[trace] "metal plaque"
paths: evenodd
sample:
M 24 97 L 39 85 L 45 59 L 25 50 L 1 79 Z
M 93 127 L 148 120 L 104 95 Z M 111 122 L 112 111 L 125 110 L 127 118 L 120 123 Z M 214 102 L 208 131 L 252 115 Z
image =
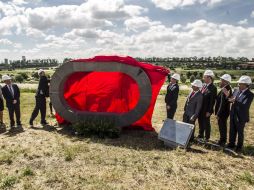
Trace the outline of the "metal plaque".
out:
M 160 132 L 158 138 L 163 141 L 166 146 L 169 146 L 173 148 L 180 146 L 180 147 L 187 148 L 188 144 L 194 129 L 194 125 L 182 122 L 169 119 L 166 119 Z

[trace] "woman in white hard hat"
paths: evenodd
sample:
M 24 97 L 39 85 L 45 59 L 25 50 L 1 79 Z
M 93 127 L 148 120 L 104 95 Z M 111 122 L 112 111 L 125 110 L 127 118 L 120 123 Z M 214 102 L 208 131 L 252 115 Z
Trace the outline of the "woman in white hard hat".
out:
M 252 83 L 251 78 L 248 76 L 241 76 L 239 80 L 238 81 L 239 90 L 237 90 L 233 93 L 233 97 L 229 99 L 232 103 L 230 115 L 230 126 L 229 143 L 227 147 L 233 149 L 234 147 L 237 152 L 241 152 L 242 150 L 243 145 L 244 141 L 244 129 L 247 122 L 249 122 L 250 117 L 249 116 L 249 110 L 254 97 L 254 95 L 249 88 Z M 236 137 L 238 134 L 238 141 L 236 146 Z
M 220 138 L 218 142 L 218 145 L 222 146 L 226 146 L 225 145 L 227 141 L 227 122 L 230 112 L 230 103 L 228 98 L 232 96 L 232 89 L 230 85 L 231 81 L 231 76 L 228 74 L 224 74 L 224 75 L 220 77 L 220 86 L 221 90 L 218 94 L 216 100 L 215 109 L 215 113 L 217 120 L 219 128 Z
M 184 107 L 183 122 L 188 123 L 195 125 L 195 122 L 198 117 L 202 106 L 203 96 L 200 90 L 202 87 L 202 82 L 199 80 L 195 80 L 193 81 L 195 82 L 191 83 L 192 87 L 192 91 L 189 95 L 187 99 Z M 195 127 L 194 130 L 190 140 L 193 141 L 194 139 Z
M 177 108 L 177 103 L 179 91 L 178 81 L 180 80 L 180 75 L 176 73 L 172 75 L 170 79 L 170 83 L 167 88 L 167 92 L 165 98 L 166 107 L 167 113 L 167 118 L 172 119 L 173 119 Z
M 199 124 L 199 134 L 198 138 L 199 138 L 203 139 L 205 136 L 205 140 L 208 141 L 210 138 L 211 129 L 210 118 L 214 111 L 214 107 L 217 94 L 217 89 L 215 85 L 213 83 L 214 74 L 213 71 L 209 70 L 206 70 L 204 73 L 203 79 L 205 84 L 203 86 L 201 90 L 201 92 L 203 95 L 203 102 L 201 110 L 199 116 L 198 120 Z

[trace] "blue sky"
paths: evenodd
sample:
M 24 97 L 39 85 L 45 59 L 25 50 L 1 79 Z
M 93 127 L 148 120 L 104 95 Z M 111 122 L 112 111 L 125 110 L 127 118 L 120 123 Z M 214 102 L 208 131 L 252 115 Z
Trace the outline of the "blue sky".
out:
M 91 57 L 97 55 L 127 55 L 135 57 L 139 56 L 143 57 L 152 56 L 170 57 L 177 56 L 181 57 L 194 56 L 230 56 L 234 57 L 245 56 L 250 58 L 254 57 L 253 53 L 254 45 L 254 0 L 248 0 L 141 0 L 54 0 L 2 0 L 0 3 L 0 62 L 5 58 L 12 59 L 19 59 L 24 54 L 28 59 L 39 58 L 56 58 L 60 60 L 66 57 L 79 58 Z

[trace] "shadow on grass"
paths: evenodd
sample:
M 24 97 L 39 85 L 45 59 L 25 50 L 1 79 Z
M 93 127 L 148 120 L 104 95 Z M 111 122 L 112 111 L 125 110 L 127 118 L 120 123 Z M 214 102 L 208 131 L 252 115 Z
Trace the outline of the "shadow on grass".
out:
M 77 136 L 71 126 L 67 126 L 63 127 L 59 130 L 57 130 L 58 133 L 68 137 L 71 138 L 74 142 L 77 141 L 82 141 L 87 140 L 94 143 L 100 143 L 109 146 L 113 146 L 120 147 L 137 150 L 148 151 L 154 150 L 165 151 L 171 151 L 175 149 L 173 149 L 165 146 L 163 142 L 158 139 L 158 133 L 154 131 L 144 131 L 140 129 L 123 129 L 119 138 L 113 138 L 115 139 L 107 138 L 99 138 L 95 136 Z M 191 152 L 199 154 L 204 154 L 207 152 L 197 149 L 191 147 L 187 149 L 187 152 Z
M 243 151 L 243 155 L 247 156 L 251 156 L 254 157 L 254 146 L 250 145 L 248 145 L 244 147 Z
M 55 126 L 48 125 L 45 125 L 41 126 L 35 126 L 31 128 L 34 130 L 41 130 L 49 132 L 52 132 L 57 130 Z
M 6 135 L 10 137 L 13 137 L 19 134 L 24 132 L 24 130 L 22 126 L 18 127 L 16 127 L 9 130 L 7 131 L 9 132 L 3 133 Z
M 127 148 L 131 149 L 148 151 L 151 150 L 163 150 L 161 151 L 168 150 L 172 150 L 164 146 L 162 142 L 158 140 L 158 134 L 154 131 L 152 132 L 135 129 L 126 129 L 122 130 L 122 131 L 119 138 L 112 138 L 114 139 L 108 138 L 101 138 L 94 136 L 77 136 L 72 128 L 70 126 L 68 127 L 64 127 L 56 132 L 58 132 L 58 133 L 66 136 L 70 138 L 73 138 L 73 141 L 82 141 L 85 139 L 89 139 L 91 142 L 104 144 L 108 146 L 114 146 Z

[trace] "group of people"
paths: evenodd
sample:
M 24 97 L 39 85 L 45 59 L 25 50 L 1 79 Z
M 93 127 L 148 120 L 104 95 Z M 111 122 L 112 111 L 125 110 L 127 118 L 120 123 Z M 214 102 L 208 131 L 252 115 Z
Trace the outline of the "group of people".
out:
M 227 141 L 227 122 L 230 115 L 230 121 L 229 142 L 227 145 L 228 148 L 236 148 L 236 151 L 241 151 L 244 140 L 244 129 L 247 122 L 249 122 L 249 111 L 254 95 L 249 88 L 252 83 L 250 76 L 241 76 L 238 82 L 238 88 L 233 92 L 230 84 L 232 79 L 228 73 L 220 77 L 220 86 L 221 90 L 217 94 L 217 88 L 214 84 L 214 72 L 210 70 L 205 70 L 203 77 L 204 85 L 201 80 L 196 79 L 191 84 L 192 90 L 188 96 L 184 107 L 183 122 L 189 123 L 195 125 L 196 120 L 198 120 L 199 126 L 199 131 L 198 138 L 209 141 L 211 133 L 211 124 L 210 119 L 212 114 L 215 114 L 219 128 L 220 138 L 217 143 L 222 146 L 225 146 Z M 5 84 L 2 88 L 0 85 L 0 125 L 3 125 L 4 98 L 6 101 L 6 106 L 9 112 L 10 126 L 12 130 L 15 125 L 14 114 L 16 117 L 16 122 L 17 126 L 22 126 L 20 109 L 20 90 L 18 86 L 12 83 L 12 78 L 8 75 L 3 75 L 2 80 Z M 30 126 L 33 127 L 35 118 L 37 117 L 39 112 L 41 113 L 41 125 L 47 125 L 46 116 L 46 98 L 49 97 L 49 83 L 50 81 L 46 76 L 44 71 L 41 68 L 38 72 L 40 78 L 35 97 L 36 103 L 29 121 Z M 179 88 L 178 81 L 180 81 L 180 75 L 176 73 L 170 77 L 170 83 L 167 88 L 165 99 L 167 114 L 167 118 L 173 119 L 177 109 L 177 103 L 179 92 Z M 194 133 L 193 131 L 191 139 L 193 142 L 194 138 Z M 52 113 L 52 104 L 50 104 L 50 109 Z M 238 135 L 238 140 L 236 145 L 236 138 Z
M 250 107 L 254 96 L 250 89 L 252 82 L 250 77 L 245 75 L 240 77 L 240 78 L 237 82 L 239 88 L 233 91 L 230 85 L 232 80 L 230 74 L 225 74 L 220 77 L 220 86 L 221 90 L 217 94 L 217 88 L 214 84 L 214 72 L 211 70 L 205 70 L 203 77 L 204 85 L 201 80 L 196 79 L 191 84 L 192 90 L 188 96 L 184 107 L 183 122 L 189 123 L 195 126 L 196 120 L 198 120 L 199 128 L 199 133 L 197 138 L 202 139 L 205 141 L 209 141 L 211 133 L 211 124 L 210 120 L 213 113 L 216 117 L 220 135 L 220 139 L 218 141 L 218 145 L 225 147 L 227 140 L 227 122 L 230 116 L 230 120 L 229 141 L 226 148 L 234 149 L 238 152 L 242 151 L 244 139 L 244 128 L 250 117 L 249 114 Z M 178 81 L 180 81 L 180 75 L 176 73 L 170 77 L 170 83 L 167 88 L 165 99 L 167 114 L 167 118 L 173 119 L 177 109 L 177 104 L 179 89 Z M 194 129 L 191 139 L 193 142 L 195 127 Z M 236 141 L 237 135 L 238 137 L 237 144 Z
M 2 80 L 5 84 L 2 88 L 0 85 L 0 125 L 3 126 L 3 118 L 4 102 L 4 98 L 6 102 L 6 106 L 8 110 L 10 122 L 10 127 L 12 131 L 16 127 L 14 126 L 21 127 L 22 127 L 21 119 L 20 106 L 20 90 L 18 86 L 16 84 L 12 83 L 12 78 L 8 75 L 2 75 Z M 41 116 L 41 123 L 42 125 L 46 125 L 48 124 L 46 120 L 46 98 L 49 97 L 49 82 L 50 82 L 46 76 L 44 70 L 40 69 L 38 72 L 38 74 L 40 78 L 38 87 L 35 96 L 35 106 L 29 121 L 30 126 L 33 127 L 33 123 L 39 112 L 40 112 Z M 14 114 L 16 117 L 16 121 L 15 123 Z M 51 108 L 51 113 L 52 111 L 52 106 Z

